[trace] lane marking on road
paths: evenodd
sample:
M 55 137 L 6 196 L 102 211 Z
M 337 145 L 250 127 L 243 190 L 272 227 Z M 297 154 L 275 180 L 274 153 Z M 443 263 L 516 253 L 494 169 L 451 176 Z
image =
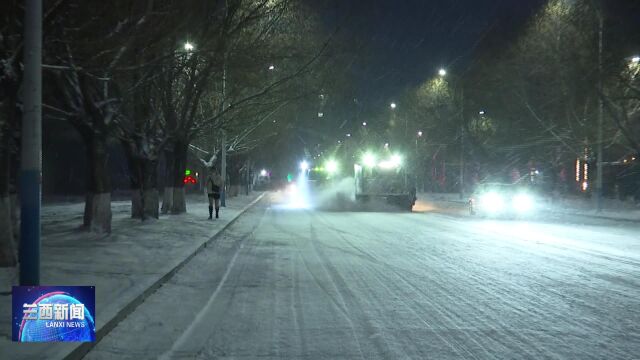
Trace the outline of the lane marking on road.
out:
M 195 330 L 199 328 L 202 323 L 207 320 L 205 314 L 209 312 L 222 288 L 225 284 L 233 268 L 240 253 L 244 248 L 244 243 L 246 239 L 253 235 L 260 226 L 264 217 L 264 213 L 258 225 L 254 228 L 252 232 L 242 239 L 235 252 L 231 260 L 227 266 L 224 274 L 208 301 L 196 315 L 193 322 L 189 326 L 173 344 L 171 348 L 158 357 L 158 359 L 166 360 L 173 359 L 178 348 L 183 348 L 187 341 L 193 338 Z

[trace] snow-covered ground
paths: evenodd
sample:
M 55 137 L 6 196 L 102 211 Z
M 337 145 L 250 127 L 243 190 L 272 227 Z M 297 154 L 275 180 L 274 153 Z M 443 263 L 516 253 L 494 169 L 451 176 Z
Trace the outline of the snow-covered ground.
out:
M 227 207 L 221 210 L 221 219 L 208 221 L 208 205 L 205 195 L 188 197 L 187 214 L 175 215 L 161 215 L 159 220 L 142 221 L 130 218 L 130 201 L 116 201 L 112 203 L 113 218 L 112 235 L 89 234 L 78 229 L 82 223 L 83 203 L 48 204 L 43 207 L 42 218 L 41 285 L 94 285 L 96 289 L 96 327 L 99 332 L 108 322 L 115 323 L 126 314 L 133 301 L 142 301 L 144 292 L 191 255 L 245 209 L 248 205 L 261 194 L 255 193 L 249 196 L 240 196 L 227 199 Z M 42 358 L 53 359 L 62 358 L 80 344 L 20 344 L 11 342 L 11 296 L 0 294 L 0 359 L 31 359 Z M 3 292 L 10 285 L 3 282 Z
M 201 252 L 114 329 L 86 357 L 92 359 L 190 358 L 195 359 L 225 358 L 390 359 L 412 358 L 454 359 L 633 359 L 640 354 L 640 226 L 631 222 L 605 222 L 589 225 L 561 222 L 484 220 L 429 211 L 406 213 L 319 211 L 278 206 L 279 195 L 271 195 L 270 202 L 264 200 L 228 228 L 214 244 Z

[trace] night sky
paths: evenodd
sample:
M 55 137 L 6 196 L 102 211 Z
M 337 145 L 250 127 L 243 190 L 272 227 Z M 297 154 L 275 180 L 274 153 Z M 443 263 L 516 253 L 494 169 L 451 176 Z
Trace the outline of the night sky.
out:
M 359 56 L 349 70 L 358 87 L 358 98 L 371 107 L 386 106 L 393 96 L 408 86 L 414 86 L 433 76 L 440 67 L 446 67 L 450 72 L 465 68 L 479 42 L 492 26 L 501 26 L 508 32 L 518 31 L 544 1 L 538 0 L 404 0 L 400 1 L 386 0 L 366 1 L 350 0 L 326 4 L 324 11 L 327 28 L 340 26 L 340 37 L 350 41 Z

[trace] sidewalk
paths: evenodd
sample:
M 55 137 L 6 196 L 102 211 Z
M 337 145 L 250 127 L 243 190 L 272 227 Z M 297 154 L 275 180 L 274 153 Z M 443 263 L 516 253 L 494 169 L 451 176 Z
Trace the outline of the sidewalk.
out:
M 544 197 L 540 206 L 543 211 L 560 215 L 585 216 L 602 219 L 632 221 L 636 221 L 640 222 L 640 206 L 634 204 L 630 202 L 623 202 L 618 200 L 608 199 L 604 199 L 603 206 L 603 210 L 599 212 L 595 210 L 593 200 L 576 197 L 564 197 L 559 199 L 545 198 Z M 467 207 L 468 195 L 461 199 L 458 193 L 418 193 L 418 200 L 428 203 L 436 203 L 444 210 L 458 210 L 461 214 L 466 213 Z
M 82 220 L 84 204 L 61 204 L 44 206 L 42 214 L 41 283 L 45 285 L 94 285 L 96 289 L 96 330 L 98 339 L 111 329 L 158 287 L 179 267 L 213 237 L 262 197 L 262 193 L 254 193 L 248 196 L 238 196 L 227 200 L 227 207 L 221 209 L 221 219 L 208 221 L 208 205 L 204 196 L 188 196 L 186 214 L 176 215 L 161 215 L 160 220 L 141 221 L 130 218 L 130 201 L 113 202 L 112 234 L 108 236 L 91 234 L 79 230 Z M 24 344 L 11 342 L 11 295 L 0 295 L 0 359 L 60 359 L 87 347 L 81 343 L 64 343 Z

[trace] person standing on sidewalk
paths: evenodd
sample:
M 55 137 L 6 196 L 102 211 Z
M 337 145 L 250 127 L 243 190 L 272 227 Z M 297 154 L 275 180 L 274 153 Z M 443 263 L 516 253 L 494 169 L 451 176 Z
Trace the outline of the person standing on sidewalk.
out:
M 219 218 L 220 199 L 221 195 L 221 191 L 224 185 L 221 177 L 217 171 L 215 167 L 212 167 L 209 175 L 207 179 L 206 185 L 207 193 L 209 201 L 209 219 L 212 219 L 213 211 L 215 205 L 215 217 Z

